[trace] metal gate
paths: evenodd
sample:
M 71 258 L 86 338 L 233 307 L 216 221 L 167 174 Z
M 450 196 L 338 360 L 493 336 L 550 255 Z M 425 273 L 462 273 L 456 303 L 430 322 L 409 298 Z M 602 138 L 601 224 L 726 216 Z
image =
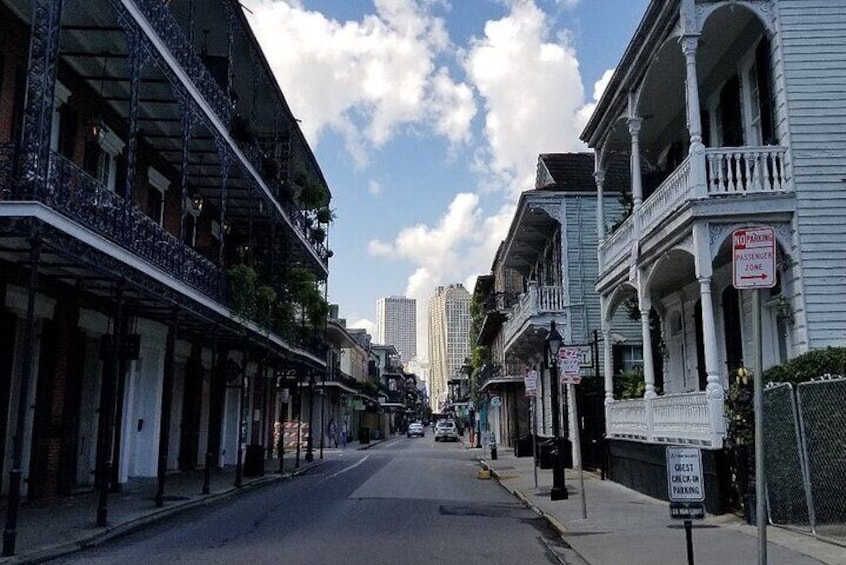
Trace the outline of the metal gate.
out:
M 811 531 L 819 538 L 846 546 L 846 377 L 828 378 L 796 385 L 783 383 L 769 387 L 764 393 L 765 409 L 764 425 L 765 433 L 765 460 L 767 468 L 767 489 L 769 516 L 772 523 Z

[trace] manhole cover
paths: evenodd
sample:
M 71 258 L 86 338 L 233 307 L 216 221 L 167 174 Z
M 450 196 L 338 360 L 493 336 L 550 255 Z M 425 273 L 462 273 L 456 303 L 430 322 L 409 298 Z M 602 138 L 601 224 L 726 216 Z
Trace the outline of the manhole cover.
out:
M 441 515 L 458 516 L 478 516 L 494 518 L 521 518 L 526 516 L 527 510 L 523 505 L 513 504 L 470 504 L 466 505 L 441 505 L 439 509 Z

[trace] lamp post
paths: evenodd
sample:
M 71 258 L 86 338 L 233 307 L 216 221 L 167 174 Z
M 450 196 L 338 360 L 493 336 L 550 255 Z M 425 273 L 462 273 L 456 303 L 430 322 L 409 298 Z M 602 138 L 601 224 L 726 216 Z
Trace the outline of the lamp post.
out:
M 550 368 L 550 379 L 552 418 L 552 428 L 555 451 L 553 462 L 553 485 L 550 492 L 550 500 L 555 501 L 568 499 L 568 495 L 565 482 L 564 459 L 563 453 L 565 446 L 560 434 L 560 414 L 561 406 L 559 396 L 559 390 L 560 384 L 558 374 L 558 351 L 562 342 L 562 337 L 557 331 L 554 319 L 550 324 L 550 329 L 546 338 L 546 351 L 548 364 Z

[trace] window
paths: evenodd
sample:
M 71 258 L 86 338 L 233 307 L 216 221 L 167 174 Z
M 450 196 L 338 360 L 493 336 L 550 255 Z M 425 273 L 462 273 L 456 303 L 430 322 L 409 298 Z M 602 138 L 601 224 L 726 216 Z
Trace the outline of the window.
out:
M 164 217 L 164 196 L 170 184 L 169 180 L 155 169 L 150 166 L 148 174 L 147 215 L 155 221 L 158 225 L 162 226 Z
M 627 372 L 637 368 L 643 369 L 643 350 L 641 345 L 617 344 L 614 347 L 615 361 L 614 365 L 618 372 Z
M 102 128 L 96 140 L 88 145 L 86 152 L 86 170 L 97 180 L 110 191 L 114 192 L 117 185 L 117 156 L 122 152 L 125 145 L 116 135 L 106 128 Z

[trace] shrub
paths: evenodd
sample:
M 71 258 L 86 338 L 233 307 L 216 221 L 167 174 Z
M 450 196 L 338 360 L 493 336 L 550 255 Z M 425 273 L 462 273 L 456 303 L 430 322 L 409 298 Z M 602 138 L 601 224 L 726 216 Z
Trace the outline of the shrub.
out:
M 846 375 L 846 347 L 830 347 L 823 349 L 813 350 L 790 360 L 783 364 L 766 370 L 763 374 L 763 382 L 787 382 L 796 384 L 815 379 L 828 374 L 835 375 Z

